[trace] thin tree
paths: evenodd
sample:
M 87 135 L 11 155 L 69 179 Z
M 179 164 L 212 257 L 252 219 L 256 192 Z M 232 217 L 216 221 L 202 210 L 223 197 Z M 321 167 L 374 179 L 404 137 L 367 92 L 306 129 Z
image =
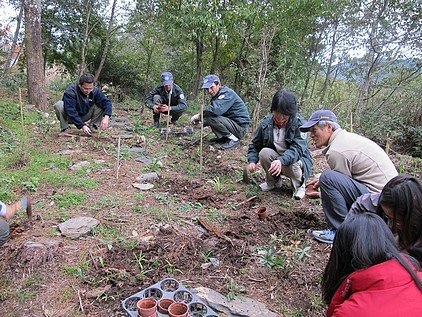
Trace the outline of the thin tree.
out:
M 16 27 L 12 43 L 10 47 L 10 51 L 9 56 L 7 60 L 4 65 L 4 75 L 6 75 L 10 69 L 18 59 L 19 55 L 18 54 L 16 57 L 17 50 L 19 47 L 19 54 L 21 53 L 20 47 L 17 46 L 17 43 L 21 25 L 23 14 L 23 6 L 21 5 L 18 16 L 17 17 L 16 23 Z
M 27 75 L 28 95 L 29 103 L 34 104 L 40 109 L 45 110 L 48 108 L 47 97 L 45 90 L 45 76 L 43 66 L 43 60 L 41 40 L 41 0 L 24 0 L 25 24 L 25 50 L 27 66 Z
M 113 3 L 108 27 L 106 36 L 106 40 L 102 56 L 100 62 L 100 63 L 95 74 L 95 81 L 99 80 L 98 79 L 104 64 L 105 60 L 107 56 L 110 43 L 110 39 L 112 32 L 113 23 L 114 19 L 115 8 L 117 0 L 114 0 Z

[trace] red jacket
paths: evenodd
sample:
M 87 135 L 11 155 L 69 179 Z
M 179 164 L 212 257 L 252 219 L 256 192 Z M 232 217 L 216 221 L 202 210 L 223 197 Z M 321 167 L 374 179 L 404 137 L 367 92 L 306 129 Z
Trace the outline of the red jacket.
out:
M 393 259 L 377 265 L 351 273 L 342 283 L 335 293 L 327 310 L 327 316 L 340 317 L 388 317 L 407 316 L 411 317 L 422 316 L 422 291 L 417 286 L 408 272 L 394 259 Z M 419 279 L 422 279 L 422 272 L 418 272 Z

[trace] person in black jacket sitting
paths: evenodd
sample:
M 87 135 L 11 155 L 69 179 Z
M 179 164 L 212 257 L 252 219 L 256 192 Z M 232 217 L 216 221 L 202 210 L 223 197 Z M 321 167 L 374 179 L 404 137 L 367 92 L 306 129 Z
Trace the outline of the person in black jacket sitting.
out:
M 174 83 L 173 75 L 169 72 L 165 72 L 161 74 L 161 85 L 156 87 L 152 90 L 149 93 L 145 100 L 145 105 L 153 111 L 154 128 L 159 128 L 159 121 L 161 113 L 166 114 L 171 116 L 170 123 L 174 125 L 187 108 L 187 101 L 181 87 Z
M 93 129 L 98 129 L 105 130 L 109 128 L 109 121 L 112 114 L 112 104 L 108 97 L 103 93 L 101 89 L 95 86 L 95 77 L 91 74 L 85 74 L 80 77 L 78 82 L 67 87 L 61 101 L 56 102 L 54 106 L 57 119 L 60 121 L 61 132 L 64 132 L 70 128 L 69 124 L 74 124 L 78 129 L 82 129 L 85 134 L 91 135 Z

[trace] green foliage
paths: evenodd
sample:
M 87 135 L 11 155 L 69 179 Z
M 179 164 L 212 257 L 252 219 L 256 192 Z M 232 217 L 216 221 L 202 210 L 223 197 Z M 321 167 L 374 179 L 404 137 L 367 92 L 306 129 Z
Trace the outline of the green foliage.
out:
M 311 248 L 311 246 L 306 246 L 302 248 L 297 248 L 294 252 L 298 259 L 302 261 L 303 260 L 306 258 L 310 258 L 311 256 L 309 252 Z
M 51 196 L 51 199 L 61 208 L 68 208 L 78 206 L 82 204 L 86 199 L 86 195 L 84 193 L 76 192 L 67 192 L 60 194 L 61 193 L 56 193 Z
M 135 263 L 139 270 L 139 272 L 137 275 L 138 278 L 141 279 L 145 278 L 147 273 L 148 273 L 153 270 L 146 267 L 146 265 L 148 262 L 148 261 L 144 256 L 141 250 L 139 253 L 133 253 L 135 259 Z
M 232 301 L 232 300 L 236 299 L 236 297 L 240 296 L 241 293 L 244 292 L 244 287 L 236 283 L 236 281 L 232 278 L 231 277 L 227 280 L 226 285 L 227 292 L 226 297 L 228 301 Z
M 214 179 L 207 181 L 209 182 L 213 185 L 216 193 L 218 194 L 222 192 L 222 179 L 219 177 L 215 177 Z
M 22 183 L 23 186 L 26 191 L 31 191 L 35 192 L 37 189 L 39 181 L 39 178 L 37 177 L 32 177 L 29 181 L 23 182 Z
M 178 273 L 183 274 L 183 272 L 179 269 L 172 263 L 168 260 L 165 260 L 165 267 L 166 273 L 170 275 L 175 275 L 173 274 Z

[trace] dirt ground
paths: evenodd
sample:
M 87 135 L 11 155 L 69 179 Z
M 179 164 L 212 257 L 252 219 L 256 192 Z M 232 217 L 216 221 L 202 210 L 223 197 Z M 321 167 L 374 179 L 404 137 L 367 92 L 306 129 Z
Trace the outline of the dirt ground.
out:
M 0 316 L 125 316 L 120 301 L 170 275 L 190 288 L 200 286 L 211 288 L 228 297 L 243 296 L 250 297 L 262 302 L 271 310 L 283 316 L 323 316 L 325 307 L 321 300 L 319 284 L 331 247 L 312 240 L 307 233 L 308 229 L 323 229 L 326 225 L 319 201 L 304 199 L 297 202 L 291 198 L 292 192 L 287 183 L 283 189 L 265 193 L 258 190 L 258 185 L 264 178 L 262 170 L 251 177 L 251 184 L 242 183 L 242 170 L 246 163 L 247 144 L 250 136 L 237 149 L 222 151 L 210 143 L 211 133 L 207 132 L 203 145 L 203 167 L 200 169 L 199 130 L 188 136 L 170 136 L 166 143 L 157 130 L 145 136 L 146 142 L 135 133 L 121 140 L 121 149 L 147 146 L 145 156 L 153 159 L 152 165 L 159 168 L 159 178 L 151 190 L 141 191 L 132 185 L 140 174 L 148 170 L 145 164 L 135 160 L 136 154 L 121 159 L 117 177 L 117 153 L 119 129 L 114 128 L 106 133 L 92 137 L 59 137 L 55 128 L 43 135 L 34 128 L 33 133 L 43 140 L 42 145 L 54 154 L 70 149 L 72 162 L 102 160 L 98 167 L 85 169 L 86 177 L 95 181 L 98 187 L 81 191 L 87 198 L 84 203 L 67 210 L 60 209 L 51 197 L 67 191 L 78 191 L 78 187 L 39 185 L 36 192 L 31 193 L 34 204 L 34 219 L 31 227 L 26 224 L 24 214 L 13 218 L 11 239 L 0 249 L 0 264 L 2 275 L 0 279 L 1 299 Z M 91 234 L 76 240 L 62 237 L 57 228 L 58 223 L 75 216 L 89 216 L 100 220 L 100 226 Z M 25 242 L 42 239 L 57 242 L 45 254 L 28 254 L 23 247 Z M 133 118 L 134 112 L 117 108 L 112 122 Z M 315 173 L 324 169 L 324 160 L 315 150 Z M 257 207 L 266 207 L 270 212 L 269 218 L 262 220 L 256 216 Z M 150 113 L 143 113 L 141 125 L 151 125 Z M 210 264 L 211 257 L 219 260 L 218 266 Z M 268 257 L 263 256 L 262 250 L 266 250 Z

